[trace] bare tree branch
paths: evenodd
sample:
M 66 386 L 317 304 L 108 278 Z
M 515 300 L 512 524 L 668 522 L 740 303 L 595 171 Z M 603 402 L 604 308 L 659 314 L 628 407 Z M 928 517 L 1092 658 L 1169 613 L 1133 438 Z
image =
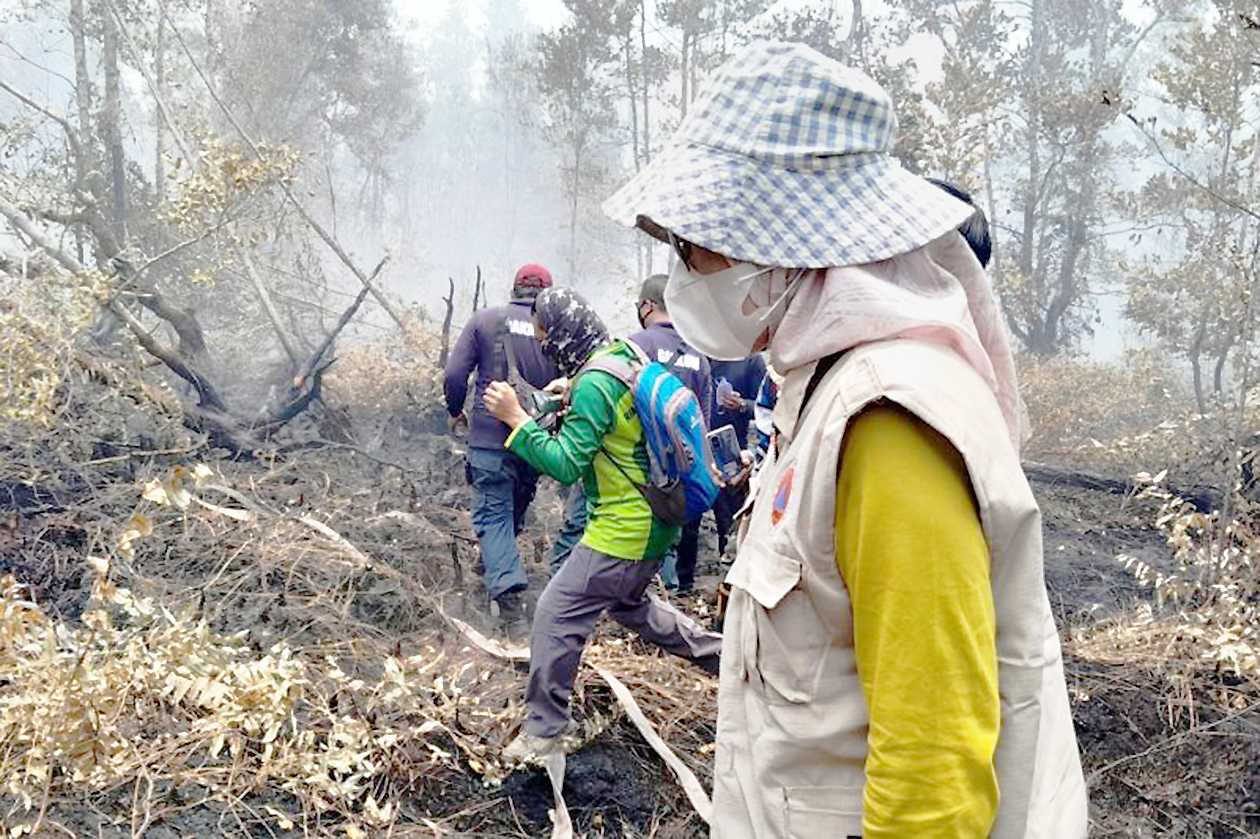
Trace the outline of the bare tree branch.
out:
M 294 365 L 298 364 L 300 359 L 293 342 L 282 322 L 278 311 L 268 289 L 259 274 L 252 258 L 246 250 L 238 247 L 237 253 L 245 268 L 246 273 L 252 284 L 286 354 Z
M 281 182 L 280 186 L 286 197 L 302 217 L 339 259 L 373 295 L 389 315 L 402 328 L 404 323 L 400 313 L 383 293 L 371 286 L 371 279 L 356 264 L 332 235 L 316 220 L 299 200 L 287 184 Z M 218 94 L 212 82 L 205 74 L 179 29 L 170 21 L 165 8 L 159 7 L 160 14 L 165 18 L 181 48 L 212 99 L 237 133 L 259 159 L 263 159 L 262 152 Z
M 1246 215 L 1254 220 L 1260 221 L 1260 213 L 1220 193 L 1202 181 L 1168 156 L 1159 142 L 1131 112 L 1123 114 L 1151 144 L 1166 165 L 1188 182 L 1215 200 Z
M 449 289 L 449 295 L 442 299 L 446 305 L 446 309 L 443 321 L 441 335 L 441 342 L 438 363 L 438 367 L 445 368 L 449 357 L 451 331 L 454 308 L 455 286 L 453 277 L 448 277 Z
M 127 325 L 137 340 L 146 351 L 163 362 L 171 371 L 186 381 L 197 391 L 201 406 L 217 411 L 226 412 L 226 406 L 217 390 L 207 377 L 188 364 L 179 352 L 159 342 L 143 325 L 136 316 L 116 298 L 110 305 L 110 309 L 121 321 Z
M 74 80 L 51 67 L 35 61 L 12 45 L 11 43 L 5 42 L 0 45 L 10 53 L 18 60 L 27 65 L 43 73 L 63 81 L 72 89 L 74 88 Z
M 4 198 L 0 196 L 0 215 L 4 216 L 13 226 L 58 262 L 67 270 L 75 274 L 81 274 L 87 271 L 84 265 L 51 240 L 41 231 L 32 224 L 28 216 L 18 208 L 7 202 Z
M 334 327 L 307 361 L 299 375 L 293 381 L 289 400 L 263 422 L 254 424 L 251 429 L 268 434 L 274 432 L 305 410 L 312 403 L 321 397 L 322 379 L 323 373 L 335 362 L 335 358 L 324 359 L 340 334 L 351 321 L 372 289 L 372 283 L 380 273 L 388 261 L 388 256 L 380 261 L 351 305 L 341 316 Z
M 373 288 L 372 283 L 390 259 L 387 255 L 378 264 L 365 284 L 363 289 L 350 306 L 341 316 L 328 335 L 308 361 L 303 371 L 295 380 L 295 386 L 300 387 L 306 378 L 323 369 L 320 365 L 323 357 L 328 351 L 338 336 L 352 319 L 365 299 L 367 293 L 371 292 Z
M 228 217 L 216 224 L 203 230 L 198 234 L 188 239 L 179 242 L 154 256 L 150 257 L 143 263 L 135 268 L 135 273 L 137 277 L 142 275 L 158 264 L 186 249 L 200 243 L 216 233 L 237 221 L 236 217 Z
M 135 315 L 116 298 L 108 305 L 109 311 L 127 326 L 144 349 L 162 362 L 173 372 L 194 387 L 203 406 L 218 411 L 226 411 L 221 397 L 206 377 L 189 363 L 187 359 L 200 353 L 186 351 L 192 347 L 204 352 L 205 346 L 200 331 L 190 313 L 173 308 L 155 293 L 139 298 L 141 303 L 172 324 L 181 338 L 181 348 L 178 352 L 162 344 L 147 330 Z M 40 231 L 22 211 L 0 198 L 0 213 L 16 228 L 73 274 L 83 274 L 88 270 L 82 263 L 59 247 Z M 125 262 L 120 265 L 125 271 Z
M 63 130 L 71 147 L 72 152 L 77 158 L 81 153 L 80 140 L 76 132 L 65 117 L 57 114 L 34 101 L 0 79 L 0 89 L 6 92 L 26 106 L 42 114 L 57 123 Z

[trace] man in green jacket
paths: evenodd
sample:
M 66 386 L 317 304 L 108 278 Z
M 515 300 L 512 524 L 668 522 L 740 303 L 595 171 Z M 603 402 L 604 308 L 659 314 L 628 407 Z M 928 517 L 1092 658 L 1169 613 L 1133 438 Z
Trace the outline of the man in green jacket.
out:
M 534 468 L 567 485 L 582 480 L 588 507 L 588 522 L 581 541 L 542 594 L 535 613 L 531 638 L 530 675 L 526 698 L 528 713 L 522 734 L 506 748 L 507 760 L 538 759 L 561 749 L 561 738 L 569 724 L 568 706 L 583 648 L 600 615 L 607 611 L 613 619 L 671 653 L 700 661 L 707 669 L 714 669 L 722 639 L 647 591 L 667 552 L 677 539 L 680 530 L 654 517 L 638 486 L 648 482 L 648 455 L 630 389 L 613 375 L 599 370 L 579 372 L 591 358 L 607 353 L 636 364 L 636 354 L 622 342 L 610 343 L 601 319 L 579 295 L 569 289 L 550 289 L 539 295 L 534 306 L 534 320 L 543 351 L 572 382 L 568 410 L 555 436 L 542 429 L 520 406 L 514 390 L 505 383 L 491 383 L 484 401 L 492 414 L 512 428 L 505 447 Z

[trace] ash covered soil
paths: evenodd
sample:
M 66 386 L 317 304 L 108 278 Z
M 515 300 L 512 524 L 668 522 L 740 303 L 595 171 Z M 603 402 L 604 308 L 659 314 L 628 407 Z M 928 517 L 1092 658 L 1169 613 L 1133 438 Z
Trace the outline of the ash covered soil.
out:
M 1149 503 L 1107 493 L 1041 482 L 1033 484 L 1044 511 L 1046 563 L 1051 598 L 1063 635 L 1070 691 L 1091 794 L 1091 837 L 1231 837 L 1260 835 L 1260 718 L 1255 695 L 1226 673 L 1169 671 L 1157 650 L 1100 642 L 1100 632 L 1114 627 L 1118 638 L 1150 595 L 1116 558 L 1129 555 L 1160 569 L 1172 562 Z M 602 683 L 584 676 L 577 701 L 582 717 L 603 720 L 596 735 L 569 759 L 564 794 L 580 835 L 685 837 L 706 835 L 675 779 L 619 711 Z M 36 802 L 47 815 L 37 835 L 111 837 L 302 836 L 302 829 L 282 830 L 264 811 L 291 812 L 300 825 L 300 804 L 280 792 L 255 793 L 230 805 L 194 785 L 136 783 Z M 539 770 L 522 770 L 489 787 L 472 770 L 428 785 L 404 803 L 389 836 L 535 837 L 548 835 L 553 802 L 547 777 Z M 449 534 L 470 535 L 462 470 L 450 452 L 438 450 L 434 465 L 398 484 L 410 507 L 448 536 L 428 542 L 421 557 L 383 537 L 363 549 L 395 565 L 419 564 L 424 583 L 442 587 L 445 610 L 493 632 L 477 577 L 475 547 Z M 60 512 L 37 512 L 23 517 L 22 529 L 49 541 L 47 551 L 16 550 L 0 530 L 0 573 L 12 573 L 29 584 L 48 611 L 73 620 L 88 596 L 68 558 L 82 549 L 84 529 Z M 360 619 L 398 637 L 399 645 L 438 618 L 419 614 L 389 585 L 378 581 L 349 606 Z M 301 622 L 301 607 L 259 596 L 214 619 L 224 629 L 250 628 L 262 644 Z M 709 787 L 713 720 L 679 713 L 674 719 L 652 718 L 667 740 Z M 535 587 L 542 588 L 546 535 L 558 526 L 562 498 L 545 480 L 521 546 Z M 295 505 L 318 504 L 320 477 L 295 474 L 280 492 Z M 711 593 L 721 573 L 710 532 L 703 533 L 699 590 Z M 604 621 L 600 643 L 624 644 L 650 665 L 666 660 Z M 708 593 L 683 599 L 680 605 L 708 622 L 714 604 Z M 136 822 L 136 801 L 142 792 L 155 806 L 147 823 Z M 311 835 L 348 836 L 334 821 L 307 830 Z M 516 667 L 515 677 L 523 689 L 525 671 Z M 354 530 L 338 528 L 354 543 Z M 686 678 L 710 679 L 697 670 Z

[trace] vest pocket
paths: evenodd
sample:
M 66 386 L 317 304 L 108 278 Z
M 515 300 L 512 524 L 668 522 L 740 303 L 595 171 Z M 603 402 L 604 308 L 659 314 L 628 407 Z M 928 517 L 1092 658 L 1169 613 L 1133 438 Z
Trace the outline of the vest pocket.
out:
M 745 665 L 754 682 L 763 684 L 766 701 L 772 703 L 803 704 L 813 701 L 830 633 L 816 613 L 812 601 L 802 587 L 802 567 L 800 561 L 766 545 L 750 545 L 746 562 L 733 568 L 726 581 L 748 592 L 748 624 L 752 631 L 744 633 L 741 643 Z
M 823 837 L 838 839 L 860 839 L 862 827 L 862 789 L 858 787 L 836 786 L 814 787 L 785 787 L 783 791 L 786 816 L 787 836 L 791 839 L 819 839 Z

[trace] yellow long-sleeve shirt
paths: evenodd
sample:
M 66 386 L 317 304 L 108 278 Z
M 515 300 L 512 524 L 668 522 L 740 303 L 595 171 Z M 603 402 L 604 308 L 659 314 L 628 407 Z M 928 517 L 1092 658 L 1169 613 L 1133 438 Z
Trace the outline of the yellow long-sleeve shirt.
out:
M 988 550 L 962 457 L 945 439 L 921 421 L 896 407 L 877 405 L 857 417 L 846 434 L 836 497 L 836 553 L 839 570 L 851 596 L 857 666 L 868 705 L 870 722 L 863 823 L 863 839 L 975 839 L 989 835 L 999 796 L 993 762 L 1000 724 L 994 611 Z

